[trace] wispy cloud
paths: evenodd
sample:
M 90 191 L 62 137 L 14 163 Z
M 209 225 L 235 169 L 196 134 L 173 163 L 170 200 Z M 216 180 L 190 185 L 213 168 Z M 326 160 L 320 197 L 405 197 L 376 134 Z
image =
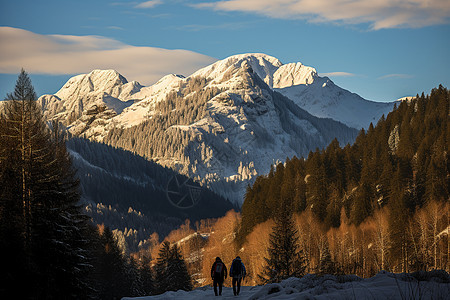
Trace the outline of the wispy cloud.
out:
M 163 3 L 163 1 L 161 0 L 152 0 L 150 1 L 146 1 L 144 2 L 140 1 L 136 1 L 116 2 L 112 2 L 108 5 L 117 6 L 130 7 L 134 8 L 138 8 L 142 9 L 152 8 Z
M 152 0 L 150 1 L 142 2 L 136 5 L 135 4 L 135 8 L 152 8 L 163 3 L 162 2 L 161 0 Z
M 347 72 L 331 72 L 327 73 L 320 73 L 320 76 L 335 77 L 352 77 L 357 76 L 356 74 Z
M 194 52 L 185 50 L 172 50 L 150 47 L 138 47 L 124 44 L 116 40 L 98 36 L 43 35 L 20 29 L 8 27 L 0 27 L 0 73 L 6 73 L 10 74 L 17 73 L 23 66 L 29 73 L 48 74 L 73 74 L 86 73 L 96 69 L 115 69 L 131 80 L 136 80 L 147 85 L 155 82 L 163 76 L 172 73 L 187 75 L 217 60 L 214 58 Z
M 383 79 L 406 79 L 413 78 L 413 76 L 409 74 L 389 74 L 382 76 L 376 79 L 382 80 Z
M 450 1 L 446 0 L 334 0 L 224 0 L 215 2 L 206 2 L 190 5 L 197 8 L 210 9 L 221 11 L 238 11 L 259 14 L 273 18 L 290 19 L 303 19 L 313 22 L 328 22 L 350 24 L 368 24 L 371 29 L 376 30 L 387 28 L 417 28 L 431 25 L 442 24 L 446 24 L 450 22 Z
M 107 29 L 116 30 L 125 30 L 121 27 L 117 26 L 108 26 Z
M 232 23 L 210 24 L 191 24 L 175 27 L 175 29 L 187 31 L 194 31 L 192 32 L 207 30 L 219 30 L 223 29 L 230 30 L 240 30 L 249 26 L 252 22 L 234 22 Z

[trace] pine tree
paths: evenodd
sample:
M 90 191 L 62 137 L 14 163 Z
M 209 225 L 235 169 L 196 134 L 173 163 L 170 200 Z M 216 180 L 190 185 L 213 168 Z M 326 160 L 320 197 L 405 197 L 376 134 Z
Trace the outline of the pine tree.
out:
M 325 248 L 320 258 L 319 263 L 317 267 L 317 273 L 320 275 L 331 274 L 335 274 L 339 273 L 339 269 L 336 263 L 333 261 L 328 247 L 325 247 Z
M 164 241 L 160 248 L 155 269 L 156 276 L 155 280 L 156 286 L 156 294 L 161 294 L 168 290 L 169 290 L 170 283 L 168 279 L 167 269 L 167 265 L 170 259 L 170 244 L 168 241 Z
M 179 290 L 192 291 L 192 284 L 190 276 L 188 272 L 186 264 L 177 245 L 178 244 L 174 244 L 171 249 L 171 257 L 168 263 L 167 269 L 168 271 L 168 275 L 170 279 L 171 285 L 169 289 L 175 291 Z
M 128 295 L 132 297 L 141 296 L 145 296 L 143 288 L 143 284 L 140 271 L 139 272 L 138 264 L 134 257 L 130 256 L 126 265 L 125 272 L 125 276 L 128 286 L 129 290 L 127 294 Z
M 154 282 L 153 273 L 150 265 L 151 261 L 151 257 L 146 255 L 142 258 L 140 269 L 139 267 L 140 276 L 142 283 L 142 289 L 144 296 L 148 296 L 153 294 L 154 292 Z
M 159 256 L 157 260 L 156 270 L 156 274 L 157 294 L 161 294 L 167 291 L 176 291 L 181 289 L 188 291 L 192 290 L 192 285 L 190 277 L 187 270 L 186 264 L 176 244 L 172 245 L 166 240 L 162 245 L 159 251 Z
M 12 246 L 17 246 L 17 253 L 12 255 L 21 262 L 18 270 L 8 268 L 7 275 L 11 280 L 25 281 L 29 282 L 28 295 L 24 296 L 43 298 L 71 298 L 82 297 L 91 291 L 85 275 L 87 270 L 87 243 L 85 236 L 87 229 L 87 219 L 82 213 L 78 204 L 80 197 L 75 171 L 72 167 L 70 158 L 66 150 L 63 137 L 55 123 L 51 131 L 43 120 L 42 113 L 36 102 L 36 94 L 27 73 L 22 69 L 15 87 L 14 93 L 7 95 L 7 102 L 3 105 L 5 113 L 0 116 L 2 126 L 1 133 L 2 142 L 0 148 L 0 174 L 2 182 L 1 197 L 1 211 L 9 213 L 1 213 L 2 236 L 0 238 L 7 248 L 14 252 L 3 234 L 12 228 Z M 10 224 L 6 224 L 13 219 L 18 220 Z
M 103 299 L 109 299 L 120 298 L 124 296 L 130 296 L 129 291 L 129 287 L 126 276 L 125 269 L 125 262 L 123 257 L 111 230 L 103 225 L 99 225 L 98 230 L 96 252 L 93 253 L 93 277 L 95 284 L 95 288 L 97 292 L 96 298 Z
M 300 252 L 298 242 L 299 238 L 297 229 L 295 229 L 292 212 L 288 208 L 284 204 L 275 219 L 275 226 L 269 240 L 270 245 L 268 251 L 269 257 L 265 259 L 265 267 L 263 273 L 259 275 L 260 279 L 265 282 L 279 282 L 290 277 L 300 277 L 304 275 L 305 267 L 305 263 L 301 250 Z

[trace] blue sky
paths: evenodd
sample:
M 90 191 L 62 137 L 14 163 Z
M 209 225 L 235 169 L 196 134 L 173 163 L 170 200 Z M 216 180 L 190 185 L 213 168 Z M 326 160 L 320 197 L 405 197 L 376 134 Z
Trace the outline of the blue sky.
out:
M 316 68 L 320 75 L 327 75 L 338 85 L 373 101 L 391 101 L 401 97 L 429 91 L 440 84 L 450 87 L 450 1 L 446 0 L 256 0 L 193 1 L 171 0 L 135 1 L 62 1 L 50 0 L 44 1 L 0 0 L 0 97 L 11 91 L 21 67 L 25 68 L 30 74 L 38 94 L 55 93 L 72 75 L 89 72 L 94 69 L 116 69 L 130 81 L 135 79 L 145 85 L 152 84 L 165 74 L 174 73 L 186 75 L 217 60 L 236 54 L 251 52 L 265 53 L 280 59 L 283 63 L 298 62 Z

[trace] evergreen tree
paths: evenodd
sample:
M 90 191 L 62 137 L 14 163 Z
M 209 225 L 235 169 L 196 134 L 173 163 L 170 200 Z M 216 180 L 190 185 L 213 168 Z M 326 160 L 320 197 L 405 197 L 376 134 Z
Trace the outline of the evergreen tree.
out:
M 27 73 L 22 69 L 13 93 L 7 95 L 7 102 L 3 104 L 4 113 L 0 115 L 1 132 L 0 154 L 1 204 L 1 234 L 2 248 L 7 249 L 18 262 L 18 266 L 6 266 L 5 290 L 15 286 L 14 282 L 29 282 L 25 297 L 46 298 L 77 298 L 86 296 L 91 290 L 85 276 L 87 271 L 87 242 L 85 237 L 87 230 L 87 218 L 82 214 L 78 203 L 80 198 L 75 172 L 72 167 L 70 158 L 66 150 L 63 138 L 55 123 L 51 132 L 43 120 L 41 111 L 36 102 L 36 94 Z
M 365 220 L 365 219 L 372 214 L 373 208 L 372 194 L 373 194 L 370 182 L 362 182 L 357 191 L 356 195 L 354 199 L 353 207 L 351 213 L 351 219 L 354 224 L 358 225 Z
M 167 268 L 168 263 L 171 255 L 170 250 L 170 244 L 168 241 L 164 241 L 160 248 L 155 269 L 156 279 L 155 277 L 156 289 L 156 294 L 161 294 L 169 290 L 170 283 L 168 279 Z
M 176 291 L 181 289 L 188 291 L 192 290 L 192 285 L 190 277 L 187 270 L 186 264 L 176 244 L 175 243 L 172 247 L 169 242 L 164 241 L 159 251 L 159 256 L 157 260 L 156 270 L 156 274 L 157 294 L 161 294 L 167 291 Z
M 177 244 L 174 244 L 171 249 L 171 257 L 168 263 L 167 269 L 169 278 L 170 278 L 171 285 L 169 289 L 175 291 L 179 290 L 192 291 L 192 284 L 190 276 L 188 272 L 186 264 L 181 254 Z
M 295 211 L 300 212 L 304 211 L 306 208 L 306 184 L 304 178 L 305 177 L 304 172 L 300 172 L 296 175 L 294 187 L 295 188 L 295 192 L 293 204 Z
M 94 277 L 95 287 L 97 291 L 96 298 L 103 299 L 119 299 L 124 296 L 130 296 L 125 273 L 125 262 L 123 257 L 111 230 L 103 225 L 99 226 L 97 238 L 98 242 L 96 246 L 96 251 L 93 255 Z
M 139 267 L 140 276 L 142 283 L 142 291 L 144 296 L 148 296 L 153 294 L 154 292 L 154 281 L 153 274 L 150 263 L 151 263 L 151 257 L 146 255 L 142 258 L 140 269 Z
M 141 274 L 139 270 L 137 261 L 133 258 L 135 257 L 130 256 L 126 265 L 125 274 L 125 278 L 127 282 L 129 290 L 127 294 L 128 295 L 133 297 L 138 296 L 145 296 L 143 288 L 143 282 L 141 276 L 140 277 Z
M 275 219 L 275 226 L 270 236 L 268 249 L 269 257 L 265 259 L 266 265 L 262 274 L 259 275 L 260 279 L 267 283 L 270 282 L 279 282 L 290 277 L 300 277 L 304 275 L 305 267 L 305 261 L 302 252 L 300 251 L 298 242 L 299 238 L 297 229 L 295 229 L 292 212 L 288 208 L 284 204 Z
M 339 273 L 339 269 L 336 263 L 333 261 L 328 247 L 326 247 L 321 255 L 319 263 L 317 267 L 317 273 L 320 275 L 331 274 L 335 274 Z

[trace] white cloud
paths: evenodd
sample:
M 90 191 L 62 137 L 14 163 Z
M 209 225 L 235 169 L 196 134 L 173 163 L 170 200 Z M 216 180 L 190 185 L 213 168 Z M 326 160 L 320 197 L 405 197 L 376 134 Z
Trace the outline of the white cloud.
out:
M 376 30 L 386 28 L 399 28 L 403 27 L 416 28 L 432 25 L 441 24 L 446 24 L 450 22 L 450 1 L 446 0 L 224 0 L 216 2 L 207 2 L 191 5 L 197 8 L 203 8 L 221 11 L 238 11 L 254 13 L 274 18 L 299 19 L 303 19 L 313 22 L 335 22 L 347 24 L 357 24 L 366 23 L 370 24 L 370 28 Z
M 382 76 L 377 79 L 381 79 L 379 80 L 384 79 L 393 79 L 391 78 L 397 79 L 395 78 L 400 79 L 406 79 L 413 78 L 413 76 L 408 74 L 388 74 L 383 76 Z
M 185 75 L 189 75 L 199 69 L 217 60 L 214 58 L 194 52 L 185 50 L 172 50 L 150 47 L 137 47 L 124 44 L 116 40 L 98 36 L 41 35 L 20 29 L 8 27 L 0 27 L 0 73 L 16 74 L 23 67 L 28 73 L 47 74 L 74 74 L 87 73 L 95 69 L 115 69 L 130 80 L 136 80 L 146 85 L 153 83 L 168 74 L 173 73 Z
M 152 1 L 148 1 L 140 3 L 135 6 L 135 8 L 152 8 L 158 5 L 162 4 L 162 1 L 158 0 L 150 0 Z
M 356 76 L 356 74 L 347 72 L 331 72 L 327 73 L 320 73 L 320 76 L 335 77 L 352 77 Z

